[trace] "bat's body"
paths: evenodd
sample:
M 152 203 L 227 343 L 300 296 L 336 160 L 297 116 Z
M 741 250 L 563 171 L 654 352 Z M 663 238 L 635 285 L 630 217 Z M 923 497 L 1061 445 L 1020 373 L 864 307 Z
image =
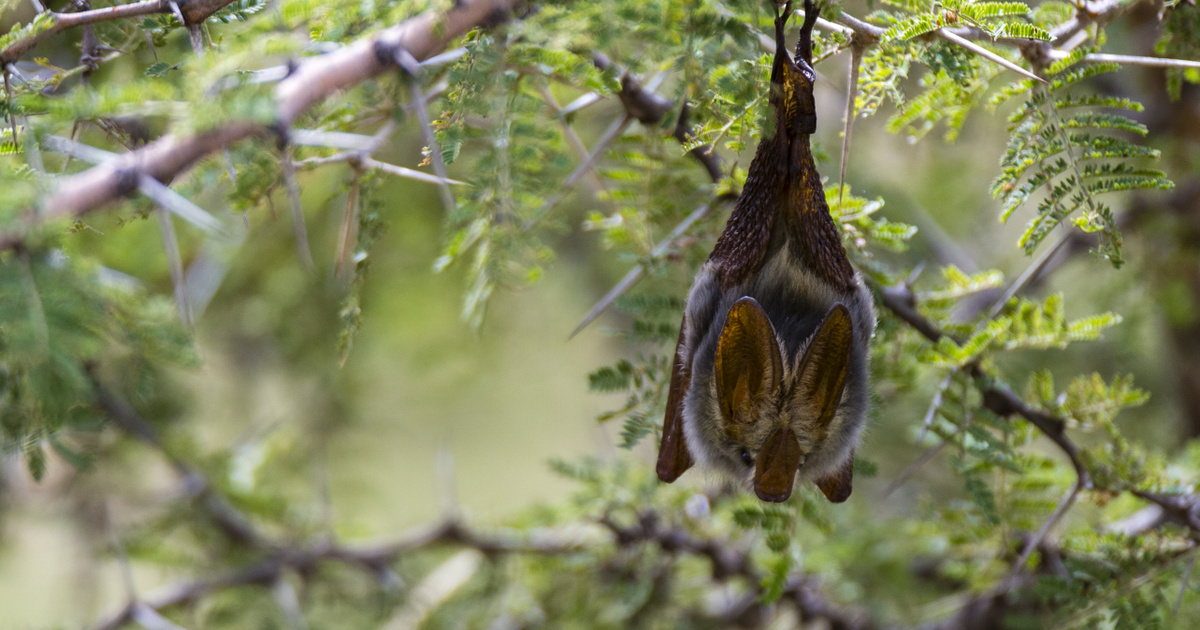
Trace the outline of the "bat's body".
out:
M 850 496 L 853 453 L 868 409 L 868 343 L 876 324 L 871 295 L 849 263 L 829 211 L 811 153 L 809 135 L 815 130 L 810 39 L 817 12 L 808 4 L 795 59 L 790 56 L 782 40 L 790 2 L 776 22 L 777 48 L 771 80 L 775 127 L 760 141 L 742 194 L 708 261 L 702 266 L 689 293 L 676 352 L 658 464 L 658 477 L 670 483 L 695 462 L 749 483 L 762 500 L 783 501 L 789 496 L 798 472 L 802 479 L 813 479 L 832 502 Z

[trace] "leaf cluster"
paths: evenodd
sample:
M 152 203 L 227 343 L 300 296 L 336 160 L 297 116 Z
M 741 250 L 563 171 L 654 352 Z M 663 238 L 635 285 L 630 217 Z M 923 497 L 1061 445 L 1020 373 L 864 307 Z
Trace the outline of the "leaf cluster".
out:
M 1098 198 L 1102 195 L 1137 189 L 1169 189 L 1174 185 L 1162 171 L 1141 166 L 1141 161 L 1158 158 L 1158 152 L 1125 139 L 1123 135 L 1145 136 L 1145 126 L 1114 110 L 1140 112 L 1143 106 L 1128 99 L 1091 93 L 1071 94 L 1068 89 L 1094 77 L 1118 70 L 1117 64 L 1081 62 L 1088 51 L 1082 48 L 1049 68 L 1050 84 L 1038 87 L 1027 81 L 1007 87 L 990 101 L 995 106 L 1020 93 L 1030 93 L 1022 105 L 1009 116 L 1011 139 L 1001 163 L 1002 173 L 992 184 L 992 194 L 1003 203 L 1002 218 L 1007 220 L 1016 209 L 1035 198 L 1039 200 L 1035 215 L 1018 242 L 1027 253 L 1034 251 L 1053 229 L 1069 218 L 1077 228 L 1100 237 L 1097 252 L 1117 267 L 1123 264 L 1121 232 L 1111 208 Z

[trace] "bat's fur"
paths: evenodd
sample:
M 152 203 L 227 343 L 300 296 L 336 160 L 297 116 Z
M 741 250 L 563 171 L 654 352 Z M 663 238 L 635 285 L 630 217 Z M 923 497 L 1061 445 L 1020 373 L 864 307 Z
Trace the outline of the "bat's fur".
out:
M 851 484 L 850 459 L 864 425 L 869 403 L 868 362 L 875 317 L 872 298 L 860 275 L 851 268 L 826 204 L 821 180 L 814 165 L 808 138 L 817 125 L 812 90 L 815 73 L 811 66 L 811 33 L 818 11 L 806 0 L 806 16 L 794 59 L 782 41 L 791 3 L 776 18 L 777 48 L 771 81 L 774 128 L 765 133 L 749 170 L 745 188 L 711 256 L 698 273 L 687 300 L 673 372 L 658 468 L 660 479 L 671 482 L 695 462 L 754 488 L 760 450 L 775 432 L 786 426 L 799 444 L 798 478 L 815 480 L 830 499 L 838 502 L 849 496 Z M 777 343 L 782 375 L 768 384 L 764 393 L 749 398 L 752 409 L 739 408 L 737 421 L 723 416 L 716 373 L 717 353 L 731 307 L 746 296 L 753 298 L 767 318 Z M 851 340 L 840 335 L 836 358 L 814 357 L 813 367 L 823 375 L 840 375 L 846 365 L 844 386 L 832 418 L 819 422 L 818 400 L 803 393 L 799 369 L 816 332 L 838 303 L 848 311 Z M 766 469 L 786 474 L 792 459 L 765 452 Z M 758 492 L 764 500 L 783 501 L 791 491 L 791 486 Z M 745 350 L 738 333 L 731 337 L 734 354 Z M 832 409 L 837 393 L 825 393 Z M 763 346 L 754 346 L 755 356 L 761 357 Z
M 799 439 L 802 454 L 799 479 L 814 479 L 833 473 L 849 457 L 863 427 L 869 406 L 868 347 L 876 323 L 871 295 L 856 273 L 853 291 L 849 294 L 834 288 L 800 265 L 791 252 L 791 247 L 782 247 L 774 252 L 756 279 L 732 291 L 722 290 L 714 261 L 706 263 L 701 269 L 688 296 L 685 323 L 686 349 L 693 349 L 682 358 L 692 366 L 692 380 L 684 399 L 683 426 L 687 447 L 701 468 L 719 471 L 749 487 L 754 470 L 753 459 L 777 424 L 773 417 L 786 413 L 786 421 Z M 765 420 L 752 425 L 740 444 L 728 436 L 720 414 L 713 368 L 717 344 L 731 306 L 744 295 L 757 299 L 775 330 L 784 368 L 781 390 L 770 393 L 761 401 L 759 415 Z M 846 383 L 838 410 L 822 443 L 813 443 L 815 418 L 807 417 L 798 401 L 781 401 L 784 392 L 793 392 L 798 365 L 818 326 L 835 303 L 841 303 L 850 311 L 854 337 Z M 750 464 L 741 457 L 743 449 L 751 454 Z

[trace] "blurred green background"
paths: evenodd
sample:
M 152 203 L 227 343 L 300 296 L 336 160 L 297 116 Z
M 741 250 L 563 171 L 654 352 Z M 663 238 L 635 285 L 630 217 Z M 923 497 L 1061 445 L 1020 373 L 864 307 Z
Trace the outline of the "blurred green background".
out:
M 174 421 L 188 425 L 198 459 L 231 452 L 226 482 L 233 491 L 270 487 L 281 510 L 305 510 L 288 518 L 318 530 L 326 525 L 345 540 L 374 540 L 432 520 L 452 505 L 483 522 L 500 522 L 540 502 L 561 501 L 573 487 L 550 472 L 548 459 L 629 456 L 615 448 L 617 426 L 597 425 L 595 417 L 622 404 L 623 397 L 589 393 L 586 374 L 625 355 L 668 350 L 635 345 L 608 333 L 625 321 L 611 312 L 569 342 L 567 333 L 630 266 L 605 252 L 599 235 L 578 229 L 588 210 L 598 209 L 586 177 L 557 209 L 572 228 L 556 245 L 558 259 L 536 285 L 495 295 L 481 330 L 473 330 L 460 319 L 466 274 L 460 265 L 436 275 L 431 269 L 443 245 L 443 212 L 434 188 L 425 184 L 389 179 L 379 195 L 386 233 L 373 248 L 362 300 L 362 328 L 342 369 L 336 369 L 341 287 L 333 275 L 333 253 L 346 200 L 341 185 L 348 172 L 340 166 L 304 172 L 300 180 L 317 270 L 308 274 L 298 262 L 284 204 L 277 218 L 264 213 L 249 215 L 250 231 L 231 262 L 229 274 L 197 326 L 198 368 L 178 370 L 173 379 L 195 403 Z M 44 481 L 33 483 L 16 457 L 6 457 L 0 475 L 0 628 L 46 628 L 84 623 L 123 600 L 120 566 L 94 559 L 111 543 L 113 528 L 134 524 L 176 488 L 161 460 L 101 433 L 91 445 L 108 456 L 82 472 L 55 458 Z M 886 199 L 885 216 L 921 228 L 903 263 L 953 262 L 968 271 L 997 267 L 1013 278 L 1029 263 L 1014 245 L 1026 218 L 999 224 L 996 204 L 987 192 L 1007 136 L 1003 116 L 977 112 L 953 145 L 931 138 L 917 142 L 885 132 L 883 116 L 858 122 L 847 178 L 859 195 Z M 1190 286 L 1180 290 L 1161 269 L 1172 250 L 1194 265 L 1190 251 L 1170 245 L 1177 229 L 1168 216 L 1127 238 L 1129 265 L 1120 271 L 1085 255 L 1077 256 L 1036 292 L 1065 291 L 1069 318 L 1111 309 L 1126 319 L 1101 342 L 1072 347 L 1071 353 L 1028 353 L 1008 358 L 1014 371 L 1043 366 L 1063 375 L 1099 371 L 1107 378 L 1128 372 L 1153 395 L 1149 404 L 1126 413 L 1121 421 L 1128 434 L 1150 445 L 1178 445 L 1190 430 L 1179 408 L 1180 359 L 1163 325 L 1166 312 L 1186 323 L 1198 317 Z M 935 383 L 923 383 L 907 392 L 882 389 L 862 455 L 880 465 L 879 478 L 861 481 L 839 519 L 914 510 L 920 497 L 905 490 L 880 503 L 880 490 L 922 451 L 912 441 Z M 141 219 L 119 225 L 109 212 L 90 222 L 102 235 L 83 233 L 68 241 L 69 252 L 101 252 L 107 266 L 137 278 L 147 289 L 169 295 L 171 286 L 156 223 Z M 819 66 L 820 146 L 837 156 L 847 60 L 843 54 Z M 1152 132 L 1148 142 L 1166 150 L 1165 169 L 1181 183 L 1194 176 L 1196 128 L 1169 135 Z M 420 133 L 411 122 L 377 158 L 409 167 L 420 162 Z M 1114 90 L 1161 102 L 1151 71 L 1130 71 Z M 620 109 L 615 101 L 593 108 L 579 128 L 589 146 Z M 179 574 L 135 561 L 135 580 L 140 592 L 168 582 Z M 0 16 L 0 30 L 29 17 L 25 5 Z M 921 472 L 922 488 L 938 490 L 940 463 Z M 1137 52 L 1144 44 L 1131 32 L 1113 47 Z M 836 179 L 836 158 L 819 165 L 824 174 Z M 644 443 L 633 455 L 649 462 L 651 444 Z M 753 147 L 725 163 L 748 164 Z M 68 37 L 52 55 L 73 56 Z M 685 482 L 700 485 L 706 480 L 694 474 Z M 198 248 L 184 236 L 185 253 Z M 121 487 L 117 497 L 99 489 Z

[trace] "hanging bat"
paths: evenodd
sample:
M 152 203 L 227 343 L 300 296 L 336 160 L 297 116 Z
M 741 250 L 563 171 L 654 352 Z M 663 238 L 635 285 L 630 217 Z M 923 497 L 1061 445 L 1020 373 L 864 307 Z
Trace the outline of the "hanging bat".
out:
M 657 467 L 659 479 L 671 483 L 695 463 L 750 486 L 763 501 L 782 502 L 790 496 L 796 478 L 812 479 L 831 502 L 843 502 L 851 494 L 853 454 L 868 411 L 868 355 L 875 322 L 872 296 L 848 260 L 826 202 L 821 179 L 815 167 L 809 139 L 816 127 L 811 34 L 819 13 L 810 0 L 805 0 L 805 15 L 794 59 L 784 42 L 785 25 L 792 11 L 789 0 L 775 19 L 776 46 L 769 96 L 774 122 L 757 147 L 743 191 L 708 260 L 699 271 L 688 296 L 673 364 Z

